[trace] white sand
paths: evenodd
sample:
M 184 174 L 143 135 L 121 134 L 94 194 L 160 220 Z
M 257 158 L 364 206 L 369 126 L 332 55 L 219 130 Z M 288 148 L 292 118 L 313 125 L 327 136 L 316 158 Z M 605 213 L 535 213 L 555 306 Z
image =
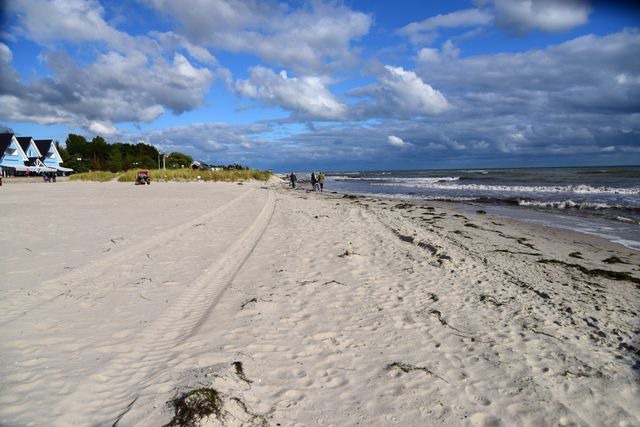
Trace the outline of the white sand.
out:
M 462 216 L 441 207 L 394 207 L 399 203 L 288 190 L 281 184 L 156 183 L 143 187 L 117 183 L 95 184 L 59 182 L 55 184 L 13 184 L 0 187 L 2 217 L 0 273 L 0 426 L 164 425 L 175 415 L 168 402 L 193 388 L 214 387 L 223 399 L 223 421 L 210 416 L 202 425 L 373 425 L 377 426 L 472 425 L 640 425 L 639 352 L 640 254 L 597 238 L 479 215 Z M 615 280 L 584 272 L 595 269 L 628 273 L 635 279 Z M 614 255 L 628 264 L 602 262 Z M 544 259 L 574 264 L 539 263 Z

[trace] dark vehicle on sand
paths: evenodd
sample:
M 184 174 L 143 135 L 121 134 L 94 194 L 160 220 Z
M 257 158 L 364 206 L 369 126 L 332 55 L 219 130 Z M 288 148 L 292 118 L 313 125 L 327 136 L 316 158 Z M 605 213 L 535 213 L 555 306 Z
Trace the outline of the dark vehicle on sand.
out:
M 139 170 L 137 174 L 137 179 L 136 177 L 135 185 L 150 185 L 151 181 L 148 170 Z

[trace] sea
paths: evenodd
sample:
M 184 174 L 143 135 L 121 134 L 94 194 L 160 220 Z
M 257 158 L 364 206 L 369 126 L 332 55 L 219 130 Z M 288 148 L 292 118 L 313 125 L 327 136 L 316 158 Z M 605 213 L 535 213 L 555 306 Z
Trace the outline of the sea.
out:
M 324 191 L 411 200 L 419 202 L 436 201 L 454 203 L 459 210 L 471 212 L 481 210 L 491 214 L 562 228 L 599 236 L 635 250 L 640 250 L 640 166 L 620 166 L 616 167 L 483 169 L 419 170 L 389 171 L 357 171 L 327 174 Z

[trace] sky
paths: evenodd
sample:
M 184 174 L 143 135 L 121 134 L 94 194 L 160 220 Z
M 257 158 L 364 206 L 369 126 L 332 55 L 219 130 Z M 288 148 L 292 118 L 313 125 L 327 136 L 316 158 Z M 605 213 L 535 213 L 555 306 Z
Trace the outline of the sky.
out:
M 53 138 L 63 143 L 69 133 L 103 137 L 110 142 L 148 143 L 165 152 L 179 151 L 211 164 L 235 163 L 282 172 L 314 170 L 328 171 L 608 165 L 640 165 L 640 8 L 631 1 L 543 0 L 307 1 L 213 0 L 0 0 L 0 129 L 37 139 Z

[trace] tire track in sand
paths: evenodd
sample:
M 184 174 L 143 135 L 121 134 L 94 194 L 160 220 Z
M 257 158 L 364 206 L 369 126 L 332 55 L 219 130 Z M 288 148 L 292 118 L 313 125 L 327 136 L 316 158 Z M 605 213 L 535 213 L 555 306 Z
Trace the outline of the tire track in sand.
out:
M 150 238 L 132 246 L 83 265 L 69 272 L 52 279 L 42 282 L 41 286 L 32 292 L 44 294 L 38 301 L 31 302 L 35 295 L 29 295 L 29 303 L 20 304 L 14 302 L 11 307 L 5 307 L 5 310 L 0 310 L 0 326 L 4 326 L 9 324 L 38 308 L 66 294 L 68 288 L 63 286 L 73 283 L 85 283 L 95 278 L 102 276 L 104 272 L 110 271 L 117 268 L 122 262 L 150 251 L 154 248 L 165 244 L 196 225 L 210 221 L 225 211 L 231 209 L 249 196 L 258 190 L 252 189 L 244 192 L 239 196 L 221 205 L 215 209 L 192 220 L 162 232 Z
M 272 191 L 268 189 L 266 200 L 259 213 L 250 225 L 240 233 L 237 239 L 210 264 L 174 305 L 136 338 L 132 338 L 130 347 L 137 351 L 118 355 L 108 363 L 101 372 L 90 376 L 75 391 L 65 398 L 59 407 L 64 414 L 53 423 L 61 426 L 76 425 L 111 425 L 131 407 L 131 403 L 139 397 L 139 391 L 152 383 L 157 374 L 168 367 L 170 361 L 176 356 L 174 348 L 181 342 L 189 338 L 214 308 L 223 292 L 250 255 L 264 233 L 272 217 L 275 206 L 275 198 Z

